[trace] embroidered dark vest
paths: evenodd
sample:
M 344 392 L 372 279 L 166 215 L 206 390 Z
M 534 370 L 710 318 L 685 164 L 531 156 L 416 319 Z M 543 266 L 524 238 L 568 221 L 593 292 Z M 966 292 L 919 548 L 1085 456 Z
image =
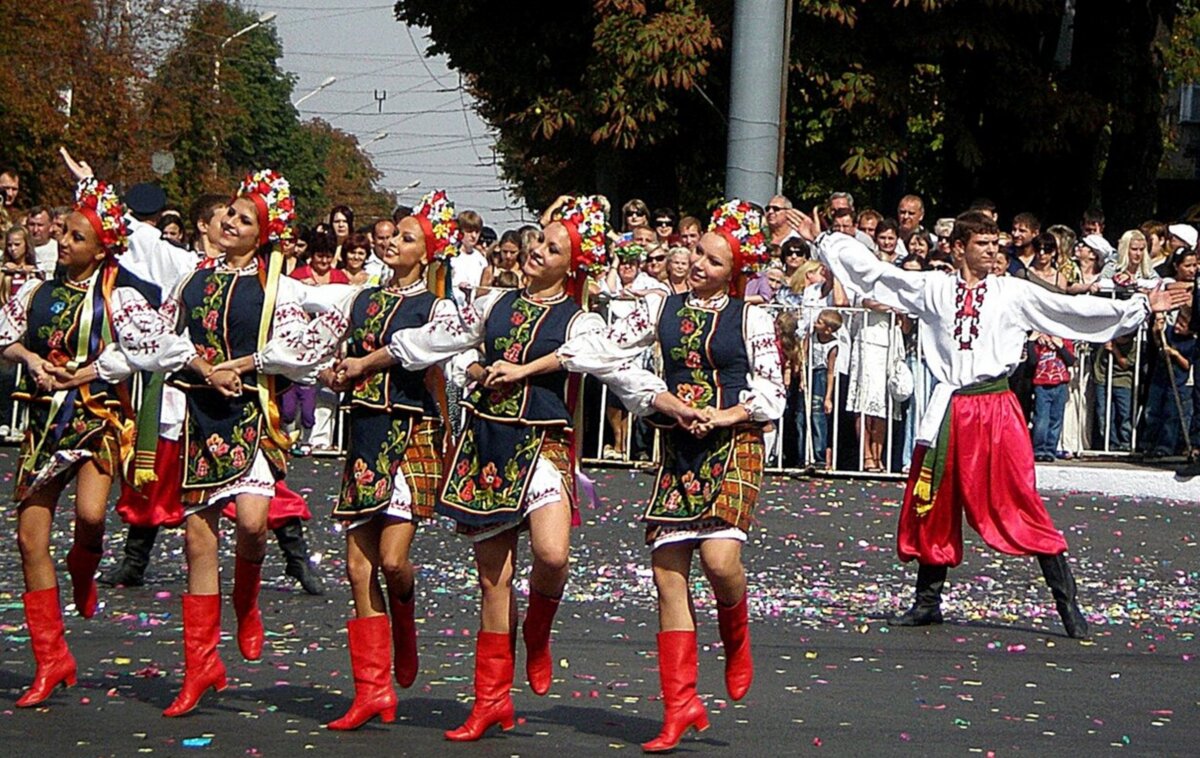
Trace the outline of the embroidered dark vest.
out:
M 83 308 L 92 306 L 87 300 L 87 287 L 72 286 L 56 278 L 38 286 L 30 299 L 27 311 L 27 326 L 25 344 L 28 349 L 58 365 L 75 360 L 77 337 Z M 47 394 L 36 388 L 27 371 L 22 373 L 22 388 L 32 396 Z M 91 393 L 97 395 L 107 391 L 111 386 L 96 379 L 88 385 Z M 96 359 L 104 345 L 98 341 L 89 346 L 87 363 Z M 95 319 L 106 318 L 102 312 L 93 315 Z
M 349 357 L 362 357 L 389 343 L 394 333 L 403 329 L 418 327 L 428 323 L 438 298 L 428 291 L 409 296 L 392 293 L 381 287 L 364 289 L 354 300 L 350 315 L 350 333 L 347 349 Z M 351 393 L 350 402 L 353 406 L 383 410 L 405 410 L 436 418 L 439 414 L 436 401 L 425 386 L 426 370 L 410 371 L 396 365 L 386 371 L 375 374 L 365 382 L 356 386 Z
M 182 313 L 189 338 L 209 363 L 214 364 L 252 354 L 256 351 L 262 311 L 265 299 L 263 287 L 257 276 L 240 276 L 233 272 L 223 272 L 217 269 L 204 269 L 196 272 L 184 286 L 182 293 Z M 179 373 L 179 378 L 188 383 L 204 385 L 204 381 L 188 368 Z M 251 372 L 244 376 L 244 384 L 249 387 L 256 385 L 256 374 Z
M 685 293 L 670 296 L 665 300 L 657 329 L 663 356 L 664 380 L 669 390 L 694 407 L 713 407 L 725 409 L 738 404 L 741 392 L 749 389 L 747 378 L 750 371 L 750 360 L 746 350 L 743 327 L 746 305 L 741 299 L 730 298 L 724 308 L 718 311 L 688 306 Z
M 567 298 L 546 305 L 523 297 L 518 290 L 506 294 L 493 306 L 485 327 L 485 355 L 488 363 L 503 360 L 518 364 L 526 364 L 555 351 L 564 343 L 571 322 L 582 311 L 575 302 Z M 473 408 L 481 417 L 502 421 L 571 426 L 572 420 L 566 401 L 569 372 L 561 370 L 534 377 L 505 391 L 496 391 L 479 388 L 464 404 Z

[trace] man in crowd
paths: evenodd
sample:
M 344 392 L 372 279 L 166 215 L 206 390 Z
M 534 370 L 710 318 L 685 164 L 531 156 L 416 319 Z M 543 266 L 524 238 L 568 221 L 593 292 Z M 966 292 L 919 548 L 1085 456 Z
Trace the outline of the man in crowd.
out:
M 837 191 L 830 194 L 827 204 L 827 215 L 832 225 L 836 213 L 841 210 L 848 211 L 850 224 L 854 231 L 845 233 L 852 235 L 869 248 L 874 246 L 873 235 L 862 232 L 858 227 L 857 221 L 854 214 L 855 208 L 853 195 L 848 192 Z
M 793 206 L 791 201 L 783 195 L 773 196 L 765 208 L 765 215 L 769 231 L 770 243 L 779 245 L 797 234 L 792 226 L 788 221 L 788 212 Z
M 25 226 L 33 242 L 37 267 L 47 279 L 52 278 L 57 264 L 58 254 L 58 246 L 51 236 L 51 218 L 50 209 L 45 206 L 39 205 L 31 208 L 25 219 Z
M 702 234 L 702 225 L 699 219 L 693 216 L 687 216 L 680 220 L 679 233 L 681 244 L 688 248 L 689 252 L 694 252 Z
M 396 232 L 396 225 L 389 219 L 384 218 L 376 221 L 371 230 L 371 240 L 374 254 L 366 265 L 366 269 L 370 276 L 375 277 L 382 282 L 386 280 L 387 265 L 383 263 L 383 258 Z
M 1024 277 L 1026 270 L 1033 260 L 1035 253 L 1033 246 L 1033 241 L 1041 231 L 1040 220 L 1030 212 L 1024 212 L 1016 215 L 1013 220 L 1011 229 L 1012 247 L 1009 256 L 1008 274 Z
M 1083 213 L 1080 223 L 1080 238 L 1092 235 L 1104 236 L 1105 224 L 1105 215 L 1099 207 L 1091 206 Z

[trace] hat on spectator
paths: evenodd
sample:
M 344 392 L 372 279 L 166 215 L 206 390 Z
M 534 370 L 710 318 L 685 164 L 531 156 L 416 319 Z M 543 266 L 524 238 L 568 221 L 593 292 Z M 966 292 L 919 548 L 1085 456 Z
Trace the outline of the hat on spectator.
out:
M 1098 234 L 1092 234 L 1084 237 L 1081 241 L 1082 243 L 1097 253 L 1098 257 L 1105 261 L 1113 259 L 1116 255 L 1116 251 L 1108 241 L 1102 236 Z
M 436 189 L 423 196 L 411 214 L 421 226 L 426 243 L 426 260 L 431 261 L 436 258 L 443 261 L 460 253 L 461 234 L 458 228 L 454 204 L 444 189 Z
M 626 240 L 622 239 L 613 244 L 612 249 L 613 255 L 622 263 L 641 263 L 645 258 L 646 254 L 646 250 L 644 246 L 631 240 Z
M 262 169 L 244 177 L 236 196 L 250 199 L 255 205 L 259 223 L 259 246 L 278 241 L 295 218 L 295 203 L 290 191 L 290 184 L 280 173 L 270 169 Z
M 125 218 L 125 208 L 110 185 L 93 177 L 81 179 L 77 189 L 75 211 L 85 217 L 96 233 L 101 244 L 110 256 L 118 256 L 126 251 L 128 240 L 128 228 Z
M 137 183 L 127 191 L 124 198 L 127 207 L 135 216 L 144 217 L 152 216 L 164 210 L 167 200 L 165 193 L 157 184 L 149 183 Z
M 955 219 L 952 217 L 938 218 L 933 227 L 933 232 L 938 238 L 945 239 L 949 238 L 953 230 Z
M 1190 250 L 1195 250 L 1200 236 L 1195 227 L 1189 224 L 1178 223 L 1169 225 L 1168 230 L 1169 234 L 1176 237 L 1184 242 Z
M 497 234 L 494 228 L 488 226 L 484 226 L 481 231 L 479 241 L 482 246 L 489 246 L 496 242 L 498 238 Z

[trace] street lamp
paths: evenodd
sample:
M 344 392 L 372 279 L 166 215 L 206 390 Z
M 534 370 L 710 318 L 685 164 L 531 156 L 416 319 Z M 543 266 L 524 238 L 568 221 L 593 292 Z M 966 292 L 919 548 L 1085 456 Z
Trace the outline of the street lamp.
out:
M 231 35 L 225 37 L 219 45 L 214 59 L 213 76 L 213 88 L 215 105 L 218 112 L 220 104 L 220 72 L 222 57 L 226 46 L 235 39 L 256 29 L 274 19 L 277 15 L 274 11 L 260 15 L 256 21 Z M 218 156 L 220 148 L 219 131 L 214 125 L 213 136 L 213 143 L 214 153 L 212 165 L 213 173 L 218 171 Z
M 297 108 L 304 102 L 336 82 L 337 78 L 334 76 L 330 76 L 320 83 L 317 87 L 294 102 L 293 106 Z

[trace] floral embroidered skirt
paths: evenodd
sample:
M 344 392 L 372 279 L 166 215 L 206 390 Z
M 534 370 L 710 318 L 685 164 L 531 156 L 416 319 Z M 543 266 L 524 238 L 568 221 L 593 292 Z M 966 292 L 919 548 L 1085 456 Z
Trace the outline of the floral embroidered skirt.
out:
M 332 518 L 361 523 L 380 513 L 407 521 L 432 517 L 442 477 L 441 445 L 443 436 L 440 422 L 410 414 L 388 414 L 369 409 L 353 409 L 350 415 L 350 439 L 340 498 L 332 513 Z
M 663 446 L 664 458 L 657 480 L 655 492 L 643 518 L 647 522 L 646 543 L 654 546 L 683 540 L 719 537 L 736 538 L 739 531 L 743 537 L 751 524 L 762 480 L 764 449 L 762 427 L 747 424 L 733 429 L 717 430 L 699 442 L 707 444 L 695 467 L 687 468 L 683 459 L 692 451 L 694 437 L 684 430 L 676 429 L 667 430 Z

